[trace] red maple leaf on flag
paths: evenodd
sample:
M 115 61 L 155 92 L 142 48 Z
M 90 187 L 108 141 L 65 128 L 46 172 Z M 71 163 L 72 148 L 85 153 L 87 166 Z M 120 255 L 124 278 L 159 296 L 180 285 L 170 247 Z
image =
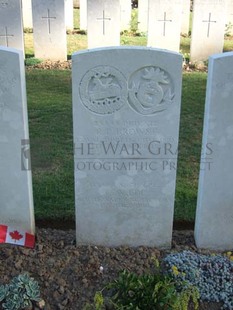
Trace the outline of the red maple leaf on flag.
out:
M 16 230 L 14 231 L 9 233 L 9 234 L 13 240 L 17 241 L 23 238 L 23 236 Z

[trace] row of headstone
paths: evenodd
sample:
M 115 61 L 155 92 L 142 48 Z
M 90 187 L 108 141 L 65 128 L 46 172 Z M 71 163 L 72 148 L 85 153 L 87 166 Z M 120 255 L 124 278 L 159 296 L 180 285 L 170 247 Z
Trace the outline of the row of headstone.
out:
M 182 65 L 182 55 L 174 52 L 142 47 L 117 47 L 79 52 L 73 55 L 72 71 L 73 103 L 73 122 L 75 165 L 75 192 L 77 244 L 116 246 L 122 245 L 135 246 L 144 245 L 167 249 L 171 246 L 178 149 L 178 139 L 181 97 Z M 225 250 L 233 248 L 233 193 L 232 189 L 233 177 L 232 155 L 233 151 L 233 107 L 232 103 L 233 87 L 233 52 L 210 57 L 206 101 L 203 140 L 203 151 L 201 162 L 195 230 L 195 239 L 198 247 Z M 32 233 L 35 231 L 30 160 L 30 145 L 29 141 L 23 53 L 9 48 L 0 47 L 0 169 L 1 177 L 0 190 L 1 204 L 0 213 L 1 225 L 6 225 Z
M 32 0 L 34 43 L 35 57 L 44 59 L 59 60 L 66 60 L 67 55 L 66 32 L 67 26 L 72 28 L 73 20 L 73 6 L 71 0 L 56 0 L 44 1 Z M 139 27 L 147 27 L 148 31 L 148 41 L 147 46 L 152 47 L 162 48 L 179 52 L 180 46 L 180 35 L 182 24 L 182 20 L 186 21 L 183 25 L 187 32 L 190 4 L 190 0 L 173 0 L 169 1 L 155 0 L 139 1 Z M 108 46 L 120 46 L 120 31 L 129 25 L 131 13 L 131 0 L 80 0 L 80 21 L 81 27 L 87 27 L 88 31 L 88 48 Z M 225 0 L 196 0 L 194 4 L 192 34 L 190 54 L 191 61 L 206 60 L 209 55 L 222 52 L 223 48 L 225 27 L 227 16 L 226 12 L 227 6 L 231 4 Z M 23 30 L 21 14 L 21 0 L 6 0 L 0 3 L 0 44 L 6 46 L 17 48 L 24 50 L 23 39 Z M 30 0 L 24 2 L 25 7 L 29 12 Z M 142 18 L 148 21 L 145 25 L 141 22 Z M 65 20 L 69 20 L 71 25 L 65 24 Z M 87 23 L 85 24 L 85 14 L 87 18 Z
M 66 60 L 67 58 L 65 15 L 65 4 L 64 0 L 49 0 L 51 1 L 32 0 L 33 24 L 34 46 L 35 57 L 44 59 L 59 60 Z M 24 52 L 23 30 L 21 0 L 6 0 L 1 2 L 0 3 L 0 45 L 19 49 Z

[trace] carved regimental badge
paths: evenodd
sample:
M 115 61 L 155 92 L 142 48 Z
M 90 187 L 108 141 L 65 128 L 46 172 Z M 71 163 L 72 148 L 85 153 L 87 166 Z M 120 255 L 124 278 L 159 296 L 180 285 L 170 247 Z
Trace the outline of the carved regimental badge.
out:
M 110 114 L 120 109 L 126 103 L 127 99 L 127 85 L 126 80 L 122 73 L 113 67 L 109 66 L 99 66 L 92 69 L 85 74 L 81 81 L 79 90 L 81 99 L 86 108 L 93 112 L 100 114 Z
M 168 73 L 157 67 L 149 66 L 151 67 L 145 67 L 138 70 L 132 74 L 129 80 L 129 102 L 132 108 L 141 114 L 146 115 L 150 115 L 167 109 L 169 105 L 173 102 L 174 94 L 174 89 L 173 84 L 171 78 Z

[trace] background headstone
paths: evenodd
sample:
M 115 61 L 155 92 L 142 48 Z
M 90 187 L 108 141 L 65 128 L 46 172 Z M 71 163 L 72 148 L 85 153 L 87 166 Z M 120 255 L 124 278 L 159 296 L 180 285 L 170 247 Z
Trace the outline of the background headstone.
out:
M 33 25 L 34 43 L 35 58 L 58 60 L 67 60 L 66 32 L 65 21 L 65 13 L 64 0 L 32 0 Z
M 147 46 L 151 46 L 176 51 L 178 52 L 180 47 L 181 17 L 182 19 L 182 8 L 183 0 L 149 0 L 149 9 L 148 32 L 148 39 Z
M 190 58 L 192 62 L 201 61 L 207 60 L 211 54 L 220 53 L 222 52 L 224 43 L 224 38 L 226 19 L 226 14 L 227 0 L 195 0 L 194 4 L 193 13 L 192 32 L 190 54 Z
M 176 170 L 180 107 L 182 55 L 171 52 L 153 49 L 129 47 L 118 47 L 75 53 L 72 61 L 74 142 L 75 148 L 75 179 L 77 238 L 77 244 L 96 244 L 108 246 L 128 245 L 133 246 L 145 245 L 166 248 L 170 247 L 172 234 L 174 198 L 176 179 Z
M 183 34 L 188 34 L 189 32 L 190 15 L 190 0 L 183 0 L 182 15 L 181 32 Z
M 120 11 L 121 29 L 122 31 L 131 29 L 130 28 L 131 16 L 131 0 L 120 0 Z
M 87 30 L 87 0 L 80 0 L 80 29 L 83 30 Z
M 138 29 L 141 33 L 142 32 L 146 33 L 148 29 L 148 0 L 138 0 Z
M 28 124 L 25 79 L 23 52 L 10 48 L 0 47 L 0 139 L 0 198 L 1 203 L 0 210 L 0 224 L 4 225 L 8 225 L 12 227 L 34 233 L 35 230 L 33 204 L 32 185 L 30 162 L 30 147 L 28 129 Z
M 32 18 L 32 6 L 31 1 L 33 0 L 23 0 L 22 3 L 22 8 L 23 20 L 23 24 L 24 28 L 31 28 L 33 27 Z
M 65 0 L 65 19 L 66 29 L 71 30 L 73 30 L 74 26 L 73 9 L 73 0 Z
M 217 55 L 209 57 L 207 90 L 205 112 L 203 138 L 203 149 L 200 170 L 197 208 L 196 212 L 195 233 L 196 244 L 200 248 L 205 248 L 217 250 L 231 250 L 233 247 L 233 193 L 232 189 L 233 179 L 233 167 L 232 163 L 233 153 L 233 123 L 232 119 L 233 111 L 233 74 L 232 70 L 233 66 L 233 52 Z
M 80 6 L 80 0 L 73 0 L 73 4 L 74 8 L 79 8 Z
M 3 0 L 1 1 L 0 2 L 0 46 L 3 46 L 16 48 L 23 51 L 24 54 L 23 28 L 22 19 L 22 15 L 21 0 Z
M 102 47 L 107 46 L 120 46 L 120 4 L 119 0 L 87 0 L 87 16 L 88 48 Z

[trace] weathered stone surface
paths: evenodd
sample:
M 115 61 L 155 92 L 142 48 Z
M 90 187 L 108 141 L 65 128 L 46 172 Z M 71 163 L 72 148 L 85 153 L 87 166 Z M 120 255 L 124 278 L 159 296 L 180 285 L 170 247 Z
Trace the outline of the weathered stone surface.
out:
M 17 229 L 27 231 L 33 233 L 35 228 L 34 220 L 31 173 L 30 162 L 30 147 L 28 129 L 27 106 L 26 98 L 24 65 L 23 52 L 18 50 L 2 47 L 0 47 L 0 139 L 0 173 L 1 177 L 0 186 L 0 224 L 4 225 L 8 225 Z
M 199 186 L 195 228 L 195 239 L 198 247 L 203 248 L 225 250 L 233 248 L 233 193 L 232 189 L 233 179 L 233 167 L 232 163 L 233 149 L 233 124 L 232 120 L 233 110 L 232 98 L 233 94 L 233 75 L 232 71 L 233 63 L 233 52 L 217 55 L 209 57 L 207 92 L 206 98 L 205 115 L 203 137 L 203 149 L 200 168 Z
M 176 53 L 148 48 L 119 48 L 98 49 L 74 54 L 72 66 L 73 76 L 73 113 L 75 156 L 75 181 L 76 203 L 77 244 L 95 244 L 111 246 L 126 245 L 147 245 L 161 247 L 170 247 L 172 231 L 175 186 L 180 105 L 182 55 Z

